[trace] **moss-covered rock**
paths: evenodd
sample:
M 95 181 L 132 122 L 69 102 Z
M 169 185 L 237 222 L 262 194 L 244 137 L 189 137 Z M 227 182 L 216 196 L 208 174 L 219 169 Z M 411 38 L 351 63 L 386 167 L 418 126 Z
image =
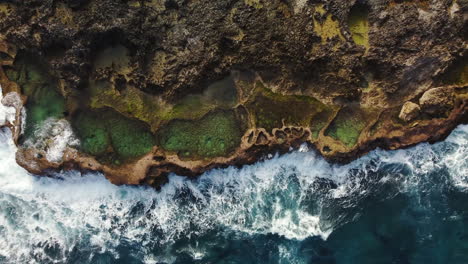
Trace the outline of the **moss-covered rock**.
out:
M 81 143 L 80 147 L 83 152 L 103 158 L 107 155 L 113 155 L 113 161 L 120 162 L 139 157 L 151 151 L 156 142 L 154 137 L 150 131 L 148 126 L 142 122 L 128 118 L 110 109 L 99 109 L 101 110 L 79 112 L 72 120 L 73 126 L 79 138 Z
M 369 47 L 369 23 L 368 19 L 369 13 L 368 6 L 360 4 L 356 4 L 350 11 L 348 18 L 348 26 L 353 38 L 354 42 L 358 45 L 364 46 L 367 50 Z
M 256 127 L 265 129 L 271 133 L 274 128 L 280 128 L 284 126 L 298 126 L 307 127 L 309 124 L 311 119 L 314 115 L 330 108 L 325 105 L 314 98 L 306 96 L 286 95 L 275 93 L 265 87 L 261 83 L 257 82 L 256 84 L 257 93 L 253 96 L 251 101 L 247 106 L 255 122 Z
M 343 107 L 338 114 L 326 130 L 325 135 L 339 141 L 343 144 L 349 148 L 353 147 L 357 142 L 363 129 L 368 125 L 373 113 L 355 106 L 350 107 Z
M 219 156 L 227 156 L 240 145 L 240 141 L 244 131 L 240 130 L 242 126 L 233 111 L 215 111 L 198 120 L 174 120 L 160 130 L 157 134 L 161 147 L 170 152 L 176 152 L 181 158 L 190 158 L 194 159 L 211 158 Z
M 21 91 L 27 98 L 26 108 L 28 112 L 26 138 L 33 134 L 34 128 L 50 117 L 70 120 L 81 141 L 80 151 L 64 156 L 75 157 L 71 164 L 79 163 L 81 167 L 109 172 L 107 164 L 120 165 L 118 183 L 140 183 L 149 167 L 156 168 L 151 175 L 159 175 L 165 172 L 198 173 L 218 165 L 251 162 L 261 153 L 279 148 L 285 150 L 307 141 L 314 144 L 320 152 L 330 159 L 361 154 L 377 145 L 389 148 L 397 148 L 428 139 L 438 140 L 463 119 L 466 94 L 466 27 L 462 13 L 452 1 L 360 1 L 338 0 L 304 1 L 262 0 L 136 1 L 94 0 L 62 1 L 9 1 L 0 4 L 0 81 L 5 88 L 5 79 L 13 85 L 3 91 Z M 405 122 L 398 118 L 402 103 L 419 99 L 426 91 L 438 86 L 455 89 L 454 101 L 438 103 L 435 97 L 421 104 L 422 113 L 417 122 Z M 445 113 L 432 114 L 433 106 Z M 77 158 L 85 152 L 85 161 Z M 379 112 L 379 121 L 374 118 Z

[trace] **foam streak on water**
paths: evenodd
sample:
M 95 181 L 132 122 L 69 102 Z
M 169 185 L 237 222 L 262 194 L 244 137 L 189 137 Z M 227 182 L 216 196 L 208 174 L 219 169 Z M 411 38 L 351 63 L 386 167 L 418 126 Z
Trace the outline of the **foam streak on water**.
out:
M 369 231 L 373 225 L 366 222 L 369 214 L 380 207 L 390 214 L 386 219 L 397 217 L 402 224 L 415 207 L 420 215 L 414 216 L 417 226 L 415 247 L 426 244 L 435 231 L 426 222 L 437 205 L 427 196 L 445 189 L 463 193 L 468 186 L 468 126 L 461 126 L 444 142 L 433 145 L 423 144 L 409 150 L 389 151 L 376 151 L 346 166 L 331 165 L 315 154 L 305 149 L 269 159 L 241 169 L 233 168 L 212 171 L 193 181 L 172 174 L 169 183 L 159 192 L 143 187 L 114 186 L 97 173 L 81 174 L 77 172 L 65 172 L 41 178 L 30 175 L 15 163 L 15 147 L 11 140 L 11 135 L 6 129 L 0 132 L 0 239 L 0 263 L 130 263 L 208 263 L 230 262 L 237 263 L 310 263 L 332 263 L 321 261 L 330 257 L 337 263 L 368 263 L 341 261 L 361 252 L 357 249 L 352 250 L 361 240 L 372 241 L 371 245 L 378 245 L 381 239 L 391 246 L 393 238 L 388 226 L 383 224 Z M 422 254 L 420 249 L 411 249 L 412 254 L 394 254 L 399 257 L 415 258 Z M 445 218 L 461 217 L 459 213 L 447 208 Z M 346 246 L 345 234 L 356 241 Z M 359 227 L 364 229 L 358 236 L 352 235 Z

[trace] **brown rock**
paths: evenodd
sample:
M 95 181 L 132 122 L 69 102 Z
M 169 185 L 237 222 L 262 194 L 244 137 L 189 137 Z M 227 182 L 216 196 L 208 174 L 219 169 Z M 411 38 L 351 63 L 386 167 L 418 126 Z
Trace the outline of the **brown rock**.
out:
M 440 116 L 446 114 L 449 110 L 453 109 L 454 104 L 454 100 L 453 89 L 449 88 L 432 88 L 425 92 L 422 96 L 419 101 L 422 111 L 428 114 L 436 116 Z
M 407 101 L 403 106 L 398 117 L 404 121 L 409 122 L 413 120 L 420 115 L 420 108 L 418 104 L 411 102 Z

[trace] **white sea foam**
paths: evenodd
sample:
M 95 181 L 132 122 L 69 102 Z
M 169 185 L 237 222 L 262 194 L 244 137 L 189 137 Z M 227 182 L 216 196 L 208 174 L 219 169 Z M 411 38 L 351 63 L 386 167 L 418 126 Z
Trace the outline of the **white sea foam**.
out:
M 342 224 L 342 215 L 333 215 L 333 207 L 351 207 L 359 199 L 371 191 L 369 183 L 382 166 L 391 166 L 386 174 L 377 179 L 377 183 L 401 182 L 401 192 L 409 192 L 420 182 L 415 178 L 424 178 L 430 169 L 446 166 L 455 185 L 466 186 L 468 126 L 461 126 L 447 139 L 446 143 L 434 145 L 424 144 L 408 150 L 388 151 L 377 151 L 345 166 L 331 165 L 311 152 L 294 152 L 239 169 L 231 167 L 208 172 L 195 181 L 172 175 L 169 183 L 159 192 L 143 187 L 120 187 L 112 185 L 98 173 L 81 174 L 77 172 L 58 173 L 51 178 L 36 178 L 27 173 L 15 163 L 15 147 L 11 140 L 11 134 L 6 131 L 0 133 L 0 237 L 0 255 L 12 263 L 66 262 L 71 250 L 85 246 L 95 254 L 109 252 L 118 257 L 117 247 L 123 240 L 129 243 L 138 243 L 143 258 L 147 263 L 174 262 L 174 256 L 154 253 L 150 245 L 170 245 L 179 238 L 196 236 L 217 228 L 241 234 L 258 235 L 274 234 L 293 240 L 301 240 L 313 236 L 319 236 L 325 239 L 338 226 Z M 206 247 L 192 245 L 183 250 L 195 259 L 204 257 Z M 44 245 L 58 249 L 59 253 L 52 257 Z M 284 259 L 292 253 L 282 247 L 280 254 Z M 336 186 L 327 188 L 327 181 L 331 181 Z M 320 179 L 325 182 L 320 186 Z
M 0 86 L 0 126 L 4 125 L 8 123 L 13 124 L 15 120 L 16 116 L 16 111 L 15 107 L 9 106 L 5 106 L 2 102 L 4 98 L 3 96 L 1 84 Z
M 25 146 L 33 147 L 40 150 L 44 150 L 46 153 L 46 158 L 50 161 L 55 162 L 59 162 L 62 158 L 64 152 L 67 147 L 79 146 L 79 140 L 75 136 L 72 129 L 70 124 L 67 120 L 63 119 L 50 118 L 45 121 L 38 127 L 34 133 L 34 137 L 25 142 Z

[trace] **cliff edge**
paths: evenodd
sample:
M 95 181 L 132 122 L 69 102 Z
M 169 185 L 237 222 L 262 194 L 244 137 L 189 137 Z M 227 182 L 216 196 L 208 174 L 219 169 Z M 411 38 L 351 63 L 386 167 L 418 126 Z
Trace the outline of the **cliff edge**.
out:
M 183 0 L 10 0 L 0 3 L 0 83 L 4 96 L 0 96 L 3 106 L 14 110 L 3 123 L 11 128 L 18 147 L 17 162 L 32 173 L 41 174 L 48 170 L 73 168 L 101 171 L 115 184 L 146 184 L 157 186 L 165 182 L 167 173 L 194 176 L 216 167 L 253 163 L 267 153 L 287 151 L 306 142 L 328 159 L 337 162 L 347 162 L 375 148 L 398 149 L 426 141 L 433 142 L 443 139 L 459 124 L 467 122 L 468 84 L 467 46 L 468 26 L 468 1 L 464 0 L 203 0 L 196 1 Z

